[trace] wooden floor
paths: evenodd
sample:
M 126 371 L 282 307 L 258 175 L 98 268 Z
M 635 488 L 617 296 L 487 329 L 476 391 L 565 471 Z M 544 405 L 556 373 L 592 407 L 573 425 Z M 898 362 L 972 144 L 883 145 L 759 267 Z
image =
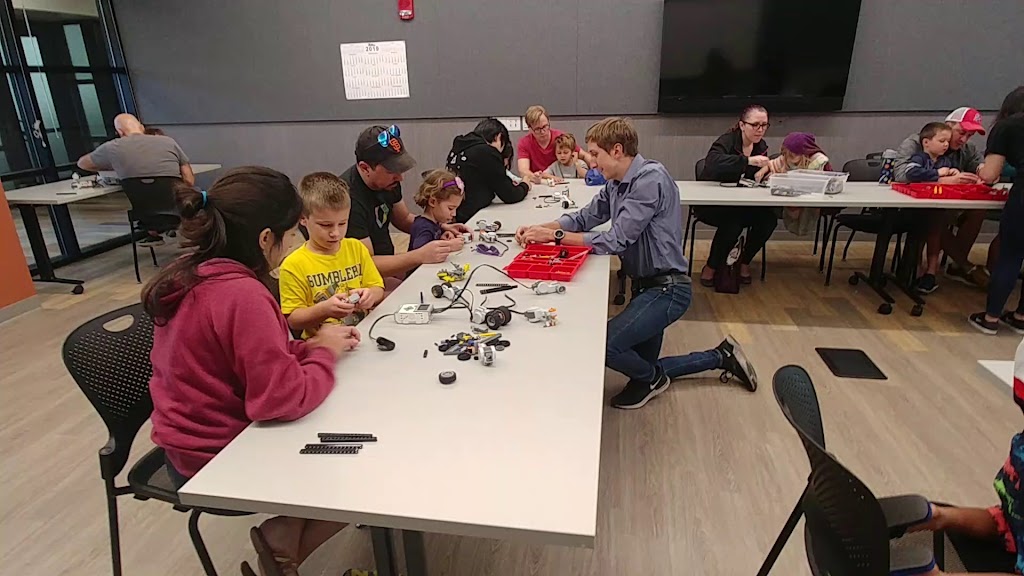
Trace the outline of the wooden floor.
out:
M 754 395 L 713 375 L 675 382 L 670 390 L 640 411 L 605 409 L 596 549 L 574 549 L 435 535 L 426 538 L 432 575 L 753 575 L 802 489 L 809 468 L 801 447 L 777 407 L 769 387 L 772 373 L 787 363 L 804 365 L 817 383 L 830 450 L 880 495 L 915 491 L 943 501 L 977 505 L 994 504 L 993 475 L 1005 459 L 1011 435 L 1020 430 L 1021 414 L 1010 398 L 1010 388 L 979 369 L 977 359 L 1010 359 L 1020 338 L 1007 332 L 995 337 L 981 336 L 966 324 L 967 313 L 982 309 L 984 294 L 948 281 L 931 297 L 924 318 L 912 318 L 902 297 L 891 317 L 877 316 L 875 295 L 845 283 L 850 269 L 866 267 L 871 245 L 857 243 L 829 289 L 824 287 L 808 242 L 772 244 L 767 283 L 756 282 L 735 296 L 713 294 L 697 286 L 691 310 L 667 332 L 666 355 L 715 346 L 728 332 L 738 337 L 758 370 L 763 387 Z M 40 285 L 41 308 L 0 325 L 0 534 L 0 565 L 4 574 L 92 576 L 110 574 L 106 516 L 96 452 L 106 439 L 102 424 L 61 364 L 60 347 L 67 334 L 81 323 L 105 311 L 137 302 L 139 290 L 132 273 L 129 247 L 69 267 L 65 275 L 87 279 L 86 293 L 75 297 L 63 287 Z M 186 516 L 159 503 L 121 500 L 122 547 L 126 574 L 202 574 L 186 533 Z M 221 574 L 238 574 L 238 562 L 254 557 L 246 532 L 255 518 L 205 518 L 202 529 Z M 339 575 L 344 568 L 370 565 L 369 535 L 350 528 L 330 542 L 301 569 L 303 574 Z M 817 345 L 863 348 L 889 377 L 887 381 L 837 380 L 813 352 Z M 799 535 L 788 544 L 773 573 L 783 575 L 808 574 Z M 609 398 L 625 381 L 609 371 L 605 385 Z M 139 456 L 151 446 L 144 428 L 133 451 Z M 175 252 L 168 246 L 157 249 L 163 262 Z M 708 246 L 698 243 L 698 266 Z

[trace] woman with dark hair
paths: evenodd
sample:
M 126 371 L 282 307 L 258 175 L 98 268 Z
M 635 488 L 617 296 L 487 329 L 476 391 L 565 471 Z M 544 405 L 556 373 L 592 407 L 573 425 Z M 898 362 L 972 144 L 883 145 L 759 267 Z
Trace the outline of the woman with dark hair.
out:
M 496 196 L 507 204 L 517 203 L 525 199 L 531 187 L 526 181 L 515 183 L 506 170 L 512 158 L 510 138 L 506 126 L 494 118 L 484 118 L 470 133 L 454 137 L 452 148 L 447 159 L 447 169 L 459 176 L 464 185 L 464 199 L 456 212 L 456 222 L 466 223 L 480 210 L 490 205 Z
M 703 286 L 713 286 L 715 271 L 725 265 L 729 254 L 744 229 L 750 228 L 740 260 L 740 281 L 746 284 L 751 283 L 750 263 L 767 241 L 777 225 L 778 218 L 773 208 L 767 207 L 719 206 L 696 206 L 694 212 L 699 221 L 717 228 L 711 247 L 708 260 L 701 272 L 700 281 Z M 752 105 L 744 109 L 737 123 L 713 143 L 706 157 L 703 172 L 697 175 L 697 179 L 724 182 L 737 182 L 742 178 L 755 179 L 762 168 L 769 165 L 768 146 L 763 139 L 770 124 L 767 111 L 762 106 Z
M 270 289 L 270 270 L 277 267 L 292 246 L 301 242 L 297 227 L 303 203 L 287 176 L 265 167 L 241 167 L 229 171 L 204 192 L 180 182 L 174 192 L 181 219 L 180 235 L 193 250 L 166 267 L 143 288 L 142 304 L 155 323 L 151 356 L 152 440 L 165 451 L 166 467 L 174 487 L 178 490 L 253 421 L 292 421 L 311 413 L 328 395 L 335 385 L 334 369 L 339 357 L 358 345 L 360 338 L 356 328 L 326 324 L 309 340 L 289 340 L 287 324 Z M 249 532 L 264 574 L 280 573 L 297 576 L 297 566 L 321 544 L 346 526 L 340 523 L 279 516 L 267 520 Z
M 1005 164 L 1012 165 L 1017 172 L 1001 215 L 998 234 L 999 252 L 992 269 L 985 312 L 975 313 L 969 317 L 970 324 L 983 333 L 996 334 L 1000 322 L 1019 334 L 1024 334 L 1024 290 L 1014 312 L 1004 312 L 1003 308 L 1015 286 L 1024 260 L 1024 86 L 1020 86 L 1006 96 L 988 136 L 985 160 L 979 171 L 979 176 L 986 182 L 993 183 L 998 181 Z

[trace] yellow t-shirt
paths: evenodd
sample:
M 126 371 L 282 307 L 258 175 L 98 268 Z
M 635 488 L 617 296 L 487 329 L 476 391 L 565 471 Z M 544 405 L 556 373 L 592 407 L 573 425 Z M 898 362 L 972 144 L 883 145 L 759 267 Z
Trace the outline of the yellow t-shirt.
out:
M 384 281 L 374 264 L 369 251 L 363 243 L 356 239 L 347 238 L 342 240 L 338 252 L 331 256 L 314 253 L 304 244 L 286 257 L 280 267 L 279 279 L 281 306 L 283 314 L 288 315 L 297 309 L 306 308 L 325 300 L 335 293 L 344 293 L 357 288 L 384 287 Z M 341 319 L 328 319 L 327 322 L 342 323 Z

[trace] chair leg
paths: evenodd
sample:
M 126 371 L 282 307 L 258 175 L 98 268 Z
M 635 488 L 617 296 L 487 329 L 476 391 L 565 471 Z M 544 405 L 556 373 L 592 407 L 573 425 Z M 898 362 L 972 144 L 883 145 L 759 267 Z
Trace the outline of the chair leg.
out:
M 141 283 L 136 241 L 135 236 L 135 228 L 129 215 L 130 232 L 132 245 L 132 250 L 134 269 L 137 283 Z
M 767 265 L 766 252 L 766 244 L 761 251 L 761 270 L 760 279 L 763 283 L 765 281 Z
M 803 514 L 801 505 L 803 498 L 803 494 L 791 513 L 759 570 L 756 576 L 767 576 L 774 565 Z M 821 249 L 824 250 L 824 244 Z
M 825 253 L 835 222 L 834 216 L 826 216 L 825 218 L 824 235 L 821 241 L 821 248 L 819 262 L 819 272 L 823 272 L 825 267 Z
M 189 517 L 188 528 L 191 540 L 204 570 L 204 573 L 208 576 L 217 576 L 217 573 L 209 554 L 199 529 L 199 517 L 202 512 L 198 509 L 193 509 Z
M 829 255 L 825 283 L 826 287 L 830 285 L 833 267 L 838 234 L 841 225 L 837 224 L 833 227 L 832 233 L 830 253 Z M 822 252 L 824 255 L 824 247 Z
M 155 267 L 159 267 L 159 266 L 155 252 L 155 251 L 152 246 L 148 248 L 150 250 L 154 268 Z
M 847 260 L 848 251 L 852 243 L 854 237 L 855 231 L 851 230 L 850 234 L 843 251 L 842 258 L 843 262 Z
M 890 273 L 894 273 L 898 267 L 902 256 L 901 246 L 902 242 L 902 234 L 897 234 L 896 239 L 895 248 L 890 268 Z
M 689 256 L 688 263 L 689 261 L 692 268 L 692 263 L 694 258 L 695 242 L 695 236 L 697 221 L 695 217 L 690 225 L 690 231 L 689 235 L 690 245 Z
M 684 228 L 683 246 L 684 250 L 686 246 L 690 231 L 690 225 L 692 220 L 693 214 L 692 208 L 689 208 L 687 212 L 687 219 Z
M 818 255 L 818 247 L 822 225 L 823 224 L 822 220 L 827 217 L 822 215 L 817 219 L 816 226 L 816 231 L 812 251 L 812 255 Z
M 122 576 L 122 568 L 120 552 L 119 525 L 118 516 L 117 497 L 113 490 L 113 480 L 107 481 L 107 498 L 108 520 L 109 527 L 112 565 L 112 576 Z

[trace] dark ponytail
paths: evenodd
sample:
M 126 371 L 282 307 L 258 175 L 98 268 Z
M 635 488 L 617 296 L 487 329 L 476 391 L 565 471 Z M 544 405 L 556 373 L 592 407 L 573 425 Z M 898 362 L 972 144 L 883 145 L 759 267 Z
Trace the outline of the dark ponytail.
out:
M 1008 94 L 1005 98 L 997 115 L 993 126 L 997 123 L 1009 117 L 1024 113 L 1024 86 L 1019 86 Z
M 767 114 L 767 110 L 763 106 L 756 104 L 752 104 L 745 107 L 742 111 L 737 122 L 732 127 L 729 131 L 734 132 L 740 130 L 742 121 L 746 121 L 751 112 L 762 112 Z
M 296 225 L 302 212 L 302 201 L 288 177 L 281 173 L 265 167 L 248 166 L 232 169 L 216 181 L 205 193 L 182 182 L 175 185 L 174 194 L 181 219 L 180 236 L 183 240 L 182 246 L 195 250 L 168 265 L 146 284 L 142 292 L 142 302 L 146 311 L 158 325 L 163 325 L 173 316 L 181 300 L 199 281 L 198 265 L 215 258 L 233 259 L 249 268 L 266 284 L 269 280 L 269 265 L 259 245 L 259 235 L 265 229 L 270 229 L 277 242 L 281 242 L 285 233 Z

